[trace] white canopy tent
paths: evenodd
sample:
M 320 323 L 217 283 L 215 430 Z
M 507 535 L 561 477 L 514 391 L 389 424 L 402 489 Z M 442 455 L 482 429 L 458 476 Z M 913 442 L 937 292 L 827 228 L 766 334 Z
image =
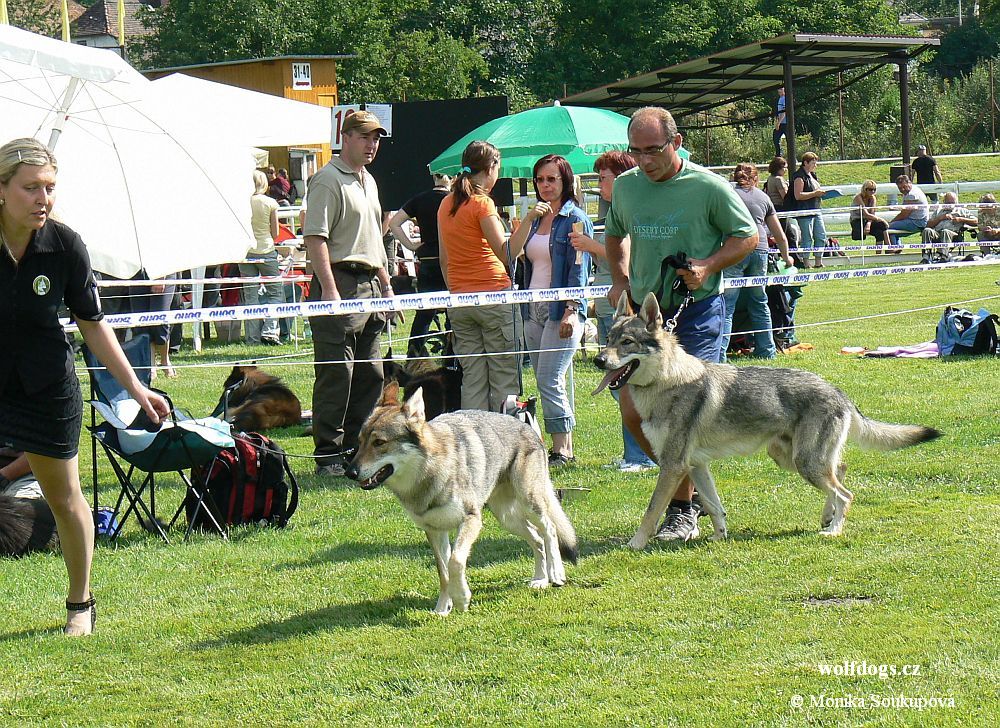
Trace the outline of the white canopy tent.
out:
M 242 259 L 254 240 L 249 226 L 254 158 L 249 147 L 227 137 L 225 129 L 201 128 L 195 136 L 184 126 L 183 111 L 156 97 L 152 84 L 113 52 L 66 43 L 8 26 L 0 26 L 0 145 L 13 138 L 31 136 L 52 146 L 60 167 L 55 215 L 80 233 L 88 247 L 95 270 L 126 279 L 144 267 L 151 279 L 194 267 Z
M 287 147 L 296 145 L 329 143 L 331 139 L 331 112 L 328 108 L 206 80 L 175 72 L 151 83 L 164 100 L 187 112 L 181 122 L 193 131 L 200 131 L 208 126 L 224 130 L 227 137 L 240 143 L 258 147 Z

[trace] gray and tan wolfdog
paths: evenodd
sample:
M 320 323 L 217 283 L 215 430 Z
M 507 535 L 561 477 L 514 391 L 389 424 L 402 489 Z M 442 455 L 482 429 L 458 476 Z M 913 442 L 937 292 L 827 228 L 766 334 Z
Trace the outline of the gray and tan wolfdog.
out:
M 453 607 L 464 612 L 472 598 L 465 574 L 470 551 L 481 531 L 484 507 L 490 509 L 506 530 L 525 539 L 535 551 L 535 570 L 530 586 L 539 589 L 566 582 L 563 557 L 575 564 L 577 555 L 575 532 L 557 500 L 547 469 L 547 454 L 536 432 L 513 416 L 490 412 L 466 410 L 444 414 L 427 422 L 421 389 L 400 404 L 398 384 L 392 382 L 385 386 L 382 400 L 361 428 L 359 449 L 346 472 L 366 491 L 384 484 L 399 500 L 411 519 L 425 532 L 434 554 L 440 581 L 439 597 L 434 612 L 446 616 Z M 453 548 L 448 534 L 457 531 Z
M 865 448 L 890 451 L 940 437 L 938 430 L 922 426 L 889 424 L 867 419 L 843 392 L 811 372 L 785 368 L 743 367 L 706 363 L 684 352 L 674 335 L 665 331 L 656 295 L 648 294 L 637 317 L 632 315 L 626 295 L 622 295 L 607 346 L 595 359 L 595 364 L 608 373 L 594 393 L 609 385 L 616 390 L 627 383 L 636 408 L 642 419 L 642 430 L 652 446 L 660 466 L 659 480 L 639 527 L 628 545 L 637 550 L 645 547 L 684 476 L 689 474 L 714 525 L 713 539 L 727 538 L 725 513 L 708 466 L 713 460 L 734 455 L 749 455 L 765 447 L 779 467 L 796 472 L 827 496 L 821 519 L 821 535 L 840 536 L 853 495 L 843 485 L 846 468 L 841 456 L 848 439 Z

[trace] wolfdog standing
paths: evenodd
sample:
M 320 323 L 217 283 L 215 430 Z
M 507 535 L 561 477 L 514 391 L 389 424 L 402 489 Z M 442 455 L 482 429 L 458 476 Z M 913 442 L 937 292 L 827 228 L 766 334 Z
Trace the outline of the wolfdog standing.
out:
M 888 424 L 866 418 L 843 392 L 809 371 L 767 367 L 738 367 L 706 363 L 684 352 L 673 335 L 663 329 L 663 320 L 655 295 L 648 294 L 637 316 L 632 316 L 626 295 L 621 297 L 607 347 L 595 358 L 595 364 L 608 372 L 594 394 L 609 385 L 615 390 L 627 383 L 646 436 L 655 451 L 660 467 L 659 479 L 641 523 L 628 545 L 637 550 L 645 547 L 683 477 L 689 473 L 714 524 L 713 540 L 727 537 L 725 514 L 708 466 L 713 460 L 733 455 L 749 455 L 764 447 L 779 467 L 796 472 L 827 496 L 821 519 L 822 536 L 840 536 L 853 495 L 843 485 L 846 467 L 840 456 L 848 439 L 867 449 L 893 450 L 940 437 L 938 430 L 921 426 Z
M 359 449 L 346 472 L 366 491 L 384 484 L 399 500 L 412 520 L 425 531 L 435 556 L 441 589 L 434 612 L 446 616 L 454 608 L 466 611 L 472 596 L 464 573 L 471 549 L 481 530 L 483 508 L 491 510 L 506 530 L 527 540 L 535 552 L 535 570 L 530 586 L 538 589 L 566 583 L 562 557 L 576 564 L 577 553 L 575 533 L 557 499 L 547 470 L 547 455 L 540 438 L 528 425 L 511 416 L 492 412 L 465 410 L 444 414 L 427 422 L 421 389 L 400 405 L 398 384 L 386 384 L 382 400 L 361 429 Z M 457 530 L 453 549 L 449 539 L 449 531 Z

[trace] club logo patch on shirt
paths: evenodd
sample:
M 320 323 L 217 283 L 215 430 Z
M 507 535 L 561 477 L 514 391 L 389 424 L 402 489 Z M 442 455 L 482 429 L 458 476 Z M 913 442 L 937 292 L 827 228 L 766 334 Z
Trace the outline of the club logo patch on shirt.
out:
M 34 280 L 32 286 L 36 295 L 41 296 L 45 296 L 51 288 L 51 283 L 48 277 L 44 275 L 39 275 Z

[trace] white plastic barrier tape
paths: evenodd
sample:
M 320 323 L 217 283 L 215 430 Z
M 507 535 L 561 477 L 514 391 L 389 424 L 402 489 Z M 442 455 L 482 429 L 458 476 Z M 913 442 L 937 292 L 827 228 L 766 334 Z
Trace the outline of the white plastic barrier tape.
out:
M 450 294 L 443 292 L 403 295 L 387 298 L 254 305 L 122 314 L 106 316 L 104 321 L 114 328 L 176 323 L 186 323 L 308 316 L 307 317 L 395 311 L 459 308 L 476 306 L 522 304 L 607 296 L 610 285 L 578 288 L 510 290 L 491 292 Z M 976 261 L 887 267 L 802 273 L 798 274 L 725 279 L 724 288 L 737 288 L 768 285 L 799 285 L 812 282 L 882 277 L 892 275 L 927 272 L 972 266 L 1000 264 L 1000 256 Z M 71 331 L 77 328 L 64 319 L 64 327 Z

